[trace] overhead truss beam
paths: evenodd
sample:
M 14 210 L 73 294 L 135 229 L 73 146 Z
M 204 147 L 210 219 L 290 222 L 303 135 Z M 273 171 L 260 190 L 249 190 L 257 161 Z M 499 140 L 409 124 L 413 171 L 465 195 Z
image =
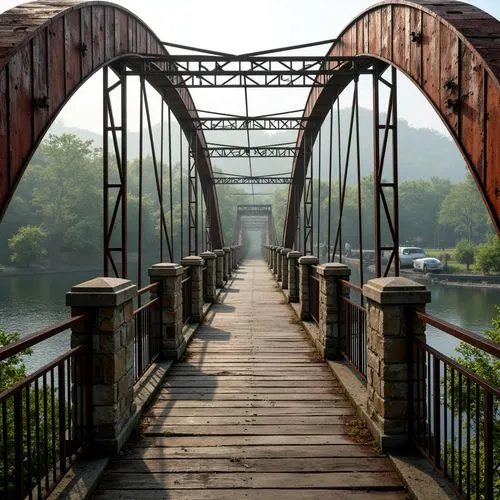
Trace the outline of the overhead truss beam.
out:
M 307 124 L 308 119 L 301 117 L 278 117 L 268 118 L 264 117 L 258 118 L 248 118 L 242 117 L 234 118 L 204 117 L 193 120 L 195 127 L 200 130 L 304 130 Z
M 214 184 L 238 185 L 253 184 L 268 184 L 275 185 L 290 184 L 292 181 L 292 177 L 259 176 L 232 176 L 224 177 L 214 177 Z
M 137 58 L 134 57 L 135 68 L 129 70 L 129 74 L 151 77 L 159 76 L 166 77 L 172 80 L 174 86 L 179 85 L 187 87 L 320 87 L 329 85 L 330 78 L 333 74 L 353 77 L 361 73 L 370 74 L 370 70 L 358 65 L 363 63 L 359 58 L 338 56 L 334 57 L 316 56 L 224 56 L 194 55 L 151 56 L 143 55 L 141 59 L 137 70 Z
M 257 157 L 270 158 L 283 157 L 285 158 L 294 157 L 297 151 L 297 147 L 275 147 L 259 146 L 255 147 L 235 146 L 229 147 L 209 147 L 205 148 L 209 156 L 213 158 L 236 158 Z

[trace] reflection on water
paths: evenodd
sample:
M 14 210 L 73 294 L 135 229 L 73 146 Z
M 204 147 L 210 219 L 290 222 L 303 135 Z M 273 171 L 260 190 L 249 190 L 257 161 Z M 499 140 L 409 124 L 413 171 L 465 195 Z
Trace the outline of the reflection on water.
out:
M 65 305 L 65 294 L 73 285 L 95 277 L 100 273 L 87 271 L 62 274 L 10 277 L 0 277 L 0 328 L 17 332 L 24 335 L 49 326 L 70 316 L 70 310 Z M 500 289 L 444 286 L 434 284 L 430 286 L 432 301 L 427 308 L 427 312 L 451 323 L 472 331 L 481 332 L 490 327 L 491 321 L 496 315 L 495 306 L 500 304 Z M 39 367 L 58 353 L 64 352 L 69 346 L 69 333 L 65 332 L 39 345 L 26 363 L 30 371 Z M 428 340 L 431 345 L 448 354 L 452 354 L 456 342 L 448 335 L 428 328 Z M 359 283 L 359 271 L 353 266 L 351 279 L 354 283 Z M 365 280 L 370 278 L 369 272 L 365 270 Z M 136 270 L 132 270 L 131 276 L 135 276 Z

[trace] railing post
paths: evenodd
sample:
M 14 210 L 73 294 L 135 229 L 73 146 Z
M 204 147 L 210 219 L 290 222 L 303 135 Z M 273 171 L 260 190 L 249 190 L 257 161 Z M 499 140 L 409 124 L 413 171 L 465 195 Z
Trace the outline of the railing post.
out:
M 217 256 L 215 253 L 207 251 L 208 252 L 202 252 L 200 256 L 204 259 L 207 270 L 207 282 L 206 286 L 207 292 L 207 296 L 206 300 L 211 303 L 215 302 L 216 294 L 216 264 Z
M 224 273 L 223 278 L 225 282 L 231 278 L 230 255 L 230 249 L 229 247 L 225 247 L 223 248 L 224 252 Z
M 98 454 L 117 454 L 134 429 L 135 423 L 131 420 L 135 409 L 133 404 L 134 366 L 134 334 L 133 301 L 137 293 L 137 287 L 131 281 L 123 279 L 100 277 L 72 287 L 66 295 L 66 304 L 71 307 L 72 316 L 86 314 L 89 319 L 86 325 L 76 326 L 72 329 L 71 343 L 73 348 L 87 342 L 92 346 L 91 362 L 92 372 L 91 380 L 92 388 L 91 404 L 92 426 L 92 443 L 89 449 Z
M 297 264 L 298 260 L 303 254 L 298 251 L 291 251 L 287 254 L 288 264 L 288 275 L 289 297 L 289 302 L 299 302 L 299 274 L 297 271 Z
M 278 269 L 278 256 L 279 248 L 280 247 L 277 246 L 273 247 L 273 261 L 272 268 L 273 274 L 275 275 L 275 279 L 277 277 Z
M 273 269 L 274 257 L 274 249 L 275 247 L 271 245 L 269 248 L 269 252 L 270 252 L 268 265 L 272 272 Z
M 216 256 L 216 288 L 223 288 L 224 284 L 224 256 L 225 254 L 223 249 L 215 249 L 214 252 Z
M 411 353 L 413 338 L 425 342 L 425 324 L 417 320 L 409 320 L 408 308 L 425 311 L 425 304 L 430 301 L 430 293 L 424 286 L 406 278 L 395 277 L 373 279 L 363 286 L 363 294 L 367 300 L 367 385 L 368 393 L 367 410 L 372 422 L 372 429 L 379 447 L 384 450 L 398 448 L 407 445 L 409 438 L 409 418 L 417 413 L 420 406 L 415 397 L 409 400 L 409 393 L 410 373 L 425 374 L 425 370 L 416 365 L 415 360 L 411 360 Z M 422 394 L 425 401 L 425 391 L 413 390 L 413 394 Z M 426 364 L 422 358 L 421 363 Z M 426 381 L 422 380 L 417 385 Z
M 350 270 L 348 266 L 338 263 L 326 263 L 317 266 L 317 271 L 319 279 L 319 297 L 320 301 L 319 310 L 319 338 L 322 349 L 324 358 L 331 359 L 339 357 L 345 342 L 345 336 L 343 336 L 343 323 L 344 313 L 342 304 L 339 297 L 343 294 L 350 294 L 348 289 L 343 292 L 340 280 L 344 280 L 348 281 L 350 276 Z
M 292 250 L 288 248 L 282 248 L 280 257 L 281 261 L 281 271 L 282 283 L 281 287 L 285 290 L 289 288 L 288 283 L 288 261 L 287 254 Z
M 276 255 L 277 261 L 277 267 L 276 280 L 279 282 L 283 281 L 282 280 L 282 259 L 281 255 L 282 247 L 277 247 Z
M 152 295 L 156 293 L 160 294 L 161 301 L 153 305 L 152 316 L 152 321 L 153 337 L 159 337 L 161 343 L 161 354 L 163 358 L 172 359 L 179 359 L 182 355 L 186 347 L 184 342 L 183 333 L 183 306 L 182 279 L 183 267 L 175 263 L 158 263 L 150 267 L 148 271 L 151 283 L 158 282 L 160 283 L 158 290 L 152 290 Z
M 231 272 L 237 269 L 236 255 L 236 251 L 234 246 L 230 247 L 230 266 Z
M 299 284 L 299 288 L 300 320 L 311 320 L 309 304 L 309 266 L 316 265 L 319 263 L 319 258 L 309 255 L 300 257 L 298 261 L 300 267 Z
M 181 259 L 180 264 L 184 267 L 189 267 L 191 275 L 191 322 L 200 322 L 203 315 L 203 306 L 204 302 L 203 297 L 203 274 L 202 269 L 204 262 L 200 256 L 189 256 Z

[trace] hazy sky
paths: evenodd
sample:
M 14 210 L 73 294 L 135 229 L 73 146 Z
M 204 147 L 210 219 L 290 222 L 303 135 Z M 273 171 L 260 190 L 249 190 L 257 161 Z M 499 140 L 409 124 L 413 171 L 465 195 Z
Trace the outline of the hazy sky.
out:
M 113 3 L 124 6 L 140 17 L 165 41 L 234 53 L 241 53 L 333 38 L 355 17 L 375 1 L 369 0 L 255 0 L 249 2 L 229 0 L 186 0 L 178 1 L 156 0 L 118 0 Z M 89 102 L 95 102 L 101 92 L 101 79 L 97 74 L 80 90 L 62 112 L 60 117 L 66 124 L 101 132 L 101 111 L 89 107 Z M 303 108 L 308 93 L 308 89 L 264 90 L 250 89 L 249 94 L 250 115 Z M 445 130 L 436 115 L 413 85 L 401 78 L 399 90 L 399 116 L 406 118 L 413 126 L 435 128 L 441 131 Z M 238 113 L 244 113 L 244 95 L 242 89 L 205 89 L 201 90 L 191 89 L 197 108 Z M 471 0 L 470 2 L 500 19 L 500 0 Z M 371 96 L 370 85 L 361 85 L 361 106 L 371 107 Z M 17 0 L 0 0 L 0 12 L 23 2 Z M 129 125 L 132 130 L 138 127 L 133 123 L 139 112 L 132 107 L 129 111 Z M 138 103 L 136 89 L 130 85 L 131 102 Z M 324 54 L 327 46 L 313 49 L 313 54 Z M 348 94 L 342 98 L 341 105 L 347 107 L 349 99 Z M 159 114 L 153 113 L 153 120 L 157 121 Z

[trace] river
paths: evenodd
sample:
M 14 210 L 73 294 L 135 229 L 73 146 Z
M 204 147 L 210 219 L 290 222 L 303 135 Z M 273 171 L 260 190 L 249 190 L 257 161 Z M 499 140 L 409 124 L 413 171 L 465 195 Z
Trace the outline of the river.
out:
M 17 331 L 23 336 L 69 317 L 70 311 L 65 305 L 65 293 L 75 284 L 80 283 L 96 276 L 97 272 L 77 271 L 72 273 L 37 275 L 28 275 L 16 277 L 0 277 L 0 328 L 10 331 Z M 430 286 L 432 301 L 427 308 L 427 312 L 451 323 L 472 331 L 481 332 L 489 328 L 496 313 L 495 305 L 500 305 L 500 289 L 490 288 L 448 286 L 434 284 Z M 69 335 L 67 331 L 44 342 L 35 349 L 33 355 L 27 358 L 26 362 L 29 372 L 41 366 L 56 354 L 64 352 L 69 345 Z M 428 340 L 430 344 L 448 354 L 452 354 L 456 343 L 449 335 L 430 329 L 428 329 Z M 355 279 L 355 271 L 353 270 L 353 282 Z

